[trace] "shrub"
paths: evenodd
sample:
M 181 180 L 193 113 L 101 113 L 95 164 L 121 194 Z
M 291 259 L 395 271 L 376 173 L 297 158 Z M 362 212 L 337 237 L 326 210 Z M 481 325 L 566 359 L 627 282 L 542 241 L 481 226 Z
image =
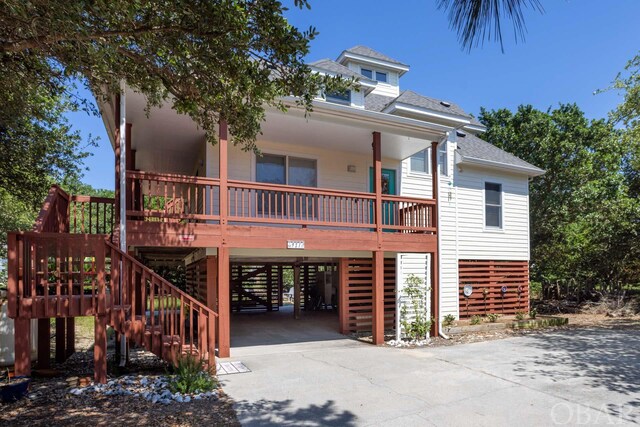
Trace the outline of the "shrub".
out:
M 169 385 L 170 389 L 173 393 L 179 392 L 184 394 L 193 393 L 200 393 L 210 391 L 216 388 L 218 384 L 216 379 L 211 375 L 211 371 L 205 367 L 204 360 L 191 354 L 187 354 L 180 357 L 175 368 L 175 374 Z
M 409 275 L 405 282 L 404 292 L 408 300 L 406 303 L 402 304 L 400 315 L 401 317 L 401 323 L 405 336 L 414 340 L 425 339 L 432 323 L 428 316 L 427 310 L 426 297 L 427 290 L 422 279 L 414 275 Z
M 530 310 L 529 315 L 531 319 L 536 319 L 537 315 L 537 310 L 535 307 Z
M 475 315 L 471 317 L 470 322 L 471 325 L 477 325 L 481 323 L 482 322 L 482 318 L 480 316 L 476 315 Z
M 489 322 L 494 323 L 497 321 L 500 316 L 499 314 L 494 313 L 490 313 L 486 315 Z
M 516 320 L 520 321 L 524 320 L 525 315 L 524 314 L 523 312 L 517 312 L 515 315 Z
M 455 315 L 451 314 L 447 314 L 443 319 L 443 326 L 448 327 L 452 326 L 454 323 L 456 319 Z

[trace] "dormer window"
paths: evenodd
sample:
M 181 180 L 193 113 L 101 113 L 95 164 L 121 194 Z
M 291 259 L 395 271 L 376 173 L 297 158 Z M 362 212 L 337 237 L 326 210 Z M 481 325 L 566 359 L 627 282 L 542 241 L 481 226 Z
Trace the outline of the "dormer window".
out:
M 376 81 L 386 83 L 388 80 L 388 76 L 387 72 L 384 72 L 370 69 L 362 68 L 360 70 L 363 76 Z
M 328 102 L 338 103 L 340 104 L 351 105 L 351 90 L 344 90 L 346 91 L 332 92 L 327 92 L 325 95 L 325 100 Z

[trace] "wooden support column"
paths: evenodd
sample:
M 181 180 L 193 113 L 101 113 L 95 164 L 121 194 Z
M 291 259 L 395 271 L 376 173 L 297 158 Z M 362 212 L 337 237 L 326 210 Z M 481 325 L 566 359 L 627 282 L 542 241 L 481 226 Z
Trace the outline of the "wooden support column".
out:
M 294 274 L 294 319 L 300 319 L 301 301 L 301 283 L 300 264 L 296 263 L 293 268 Z
M 269 312 L 273 311 L 273 273 L 272 275 L 273 269 L 273 264 L 266 264 L 267 284 L 267 301 L 266 299 L 267 307 L 267 311 Z
M 430 332 L 432 336 L 437 336 L 439 328 L 440 317 L 439 312 L 439 239 L 435 240 L 435 251 L 431 255 L 431 305 L 430 310 L 433 321 Z M 440 234 L 438 213 L 439 199 L 438 185 L 439 179 L 438 156 L 437 150 L 438 146 L 438 142 L 432 142 L 431 156 L 432 172 L 432 197 L 435 202 L 432 221 L 433 226 L 436 230 L 436 235 Z
M 348 334 L 349 331 L 348 326 L 348 309 L 349 311 L 348 302 L 348 270 L 349 262 L 348 258 L 340 258 L 338 266 L 339 282 L 338 294 L 339 296 L 338 302 L 339 312 L 339 322 L 340 328 L 339 332 L 342 334 Z
M 115 98 L 115 109 L 114 113 L 115 121 L 115 132 L 114 136 L 115 150 L 114 149 L 115 159 L 114 206 L 113 217 L 114 215 L 114 229 L 112 233 L 112 239 L 115 244 L 119 243 L 120 206 L 120 166 L 121 160 L 120 145 L 120 94 L 117 94 Z
M 374 344 L 379 345 L 384 343 L 384 251 L 373 251 L 372 276 L 372 304 L 373 308 L 372 313 L 372 335 Z
M 134 159 L 132 155 L 132 143 L 131 139 L 132 123 L 126 123 L 125 151 L 126 151 L 125 159 L 126 163 L 125 174 L 126 177 L 126 171 L 135 170 Z M 134 201 L 135 188 L 131 187 L 130 185 L 126 185 L 126 191 L 127 193 L 125 197 L 127 210 L 133 209 Z
M 374 180 L 373 185 L 375 196 L 375 220 L 378 243 L 378 248 L 381 248 L 382 242 L 382 170 L 381 147 L 381 136 L 380 132 L 373 132 L 373 141 L 372 145 L 373 151 L 373 168 L 374 174 L 373 178 Z
M 38 369 L 45 369 L 50 367 L 50 361 L 51 343 L 50 345 L 51 335 L 50 321 L 49 317 L 44 319 L 38 319 L 38 340 L 37 351 Z
M 66 318 L 65 339 L 66 337 L 65 351 L 66 349 L 65 358 L 69 358 L 75 351 L 75 317 L 70 317 Z
M 66 360 L 66 322 L 66 318 L 59 317 L 55 319 L 55 333 L 56 337 L 55 348 L 55 356 L 56 362 L 61 363 Z
M 31 376 L 31 322 L 29 318 L 19 317 L 14 320 L 15 334 L 15 353 L 14 370 L 16 376 Z
M 105 314 L 95 315 L 95 325 L 94 364 L 94 381 L 98 383 L 106 383 L 107 375 L 107 357 L 106 353 L 107 349 L 107 336 L 106 332 L 107 324 L 107 315 Z
M 220 192 L 219 196 L 220 218 L 220 222 L 222 238 L 222 244 L 226 245 L 226 239 L 228 208 L 228 129 L 226 121 L 220 119 L 219 128 L 219 178 Z
M 218 250 L 217 264 L 218 280 L 218 304 L 219 340 L 218 355 L 222 358 L 230 357 L 230 299 L 230 276 L 229 249 L 221 246 Z

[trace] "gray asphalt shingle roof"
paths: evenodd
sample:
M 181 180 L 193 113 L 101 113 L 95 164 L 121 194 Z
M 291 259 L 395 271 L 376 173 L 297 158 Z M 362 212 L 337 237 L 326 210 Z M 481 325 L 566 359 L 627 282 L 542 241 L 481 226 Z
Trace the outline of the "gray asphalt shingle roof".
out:
M 311 67 L 334 73 L 341 76 L 350 78 L 353 77 L 358 79 L 363 82 L 375 83 L 374 81 L 365 77 L 342 65 L 337 62 L 330 59 L 323 59 L 307 64 Z
M 365 109 L 372 111 L 380 112 L 383 110 L 396 98 L 372 93 L 369 93 L 365 98 Z
M 465 111 L 456 104 L 448 101 L 444 101 L 424 96 L 410 90 L 405 90 L 394 100 L 397 102 L 403 103 L 436 111 L 470 117 Z
M 355 46 L 345 50 L 344 52 L 352 53 L 358 55 L 364 56 L 394 64 L 399 65 L 404 67 L 408 67 L 408 65 L 401 62 L 366 46 L 360 45 Z
M 470 133 L 464 134 L 458 133 L 457 145 L 459 153 L 464 157 L 494 162 L 507 165 L 530 169 L 542 173 L 545 171 L 489 143 Z

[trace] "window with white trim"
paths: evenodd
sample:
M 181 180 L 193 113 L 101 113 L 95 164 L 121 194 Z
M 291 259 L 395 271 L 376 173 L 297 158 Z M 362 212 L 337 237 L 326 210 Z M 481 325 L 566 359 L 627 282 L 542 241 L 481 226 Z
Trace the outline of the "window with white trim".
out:
M 363 76 L 376 81 L 386 83 L 388 82 L 388 72 L 386 71 L 374 70 L 376 69 L 362 68 L 361 66 L 360 72 Z
M 488 228 L 493 228 L 502 229 L 502 184 L 497 183 L 485 182 L 485 226 Z
M 440 170 L 440 175 L 448 176 L 448 161 L 447 144 L 448 143 L 444 142 L 438 145 L 438 163 Z
M 415 154 L 410 157 L 410 171 L 413 172 L 429 174 L 429 157 L 430 149 L 425 149 Z

